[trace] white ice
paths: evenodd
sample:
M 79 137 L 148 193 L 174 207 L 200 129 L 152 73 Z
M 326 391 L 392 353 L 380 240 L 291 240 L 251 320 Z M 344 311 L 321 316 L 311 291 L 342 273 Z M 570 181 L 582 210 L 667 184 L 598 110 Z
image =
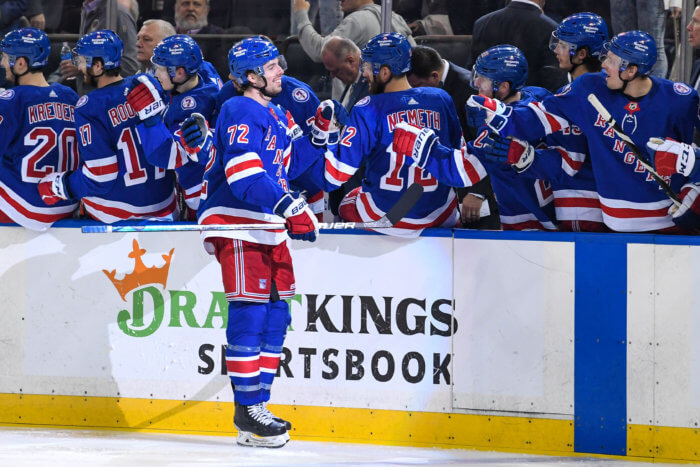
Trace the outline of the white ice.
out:
M 276 466 L 299 465 L 400 466 L 466 465 L 515 466 L 549 465 L 564 466 L 641 466 L 647 463 L 604 458 L 547 456 L 489 452 L 461 449 L 420 448 L 300 441 L 293 439 L 281 449 L 237 447 L 233 437 L 164 434 L 85 430 L 61 430 L 30 428 L 0 427 L 0 467 L 96 467 L 100 466 L 159 467 L 164 466 L 181 467 L 197 465 L 210 466 Z

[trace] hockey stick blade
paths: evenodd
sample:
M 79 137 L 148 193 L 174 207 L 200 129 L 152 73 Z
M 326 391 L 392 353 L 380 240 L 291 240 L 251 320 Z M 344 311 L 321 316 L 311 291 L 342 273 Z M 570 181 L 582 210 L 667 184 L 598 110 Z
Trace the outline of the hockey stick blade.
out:
M 171 224 L 163 223 L 161 224 L 138 225 L 128 226 L 98 225 L 85 226 L 81 228 L 82 233 L 102 233 L 135 232 L 196 231 L 200 232 L 207 231 L 263 230 L 286 230 L 285 224 L 211 224 L 207 225 L 187 224 Z M 423 192 L 423 187 L 418 183 L 413 183 L 390 210 L 381 218 L 375 221 L 367 222 L 347 222 L 319 223 L 319 229 L 376 229 L 391 228 L 402 219 L 417 203 Z
M 618 137 L 624 141 L 640 163 L 645 169 L 659 185 L 666 194 L 673 202 L 676 208 L 680 207 L 681 202 L 678 196 L 668 184 L 656 171 L 649 160 L 640 149 L 622 129 L 619 124 L 615 121 L 610 113 L 599 100 L 596 95 L 592 93 L 587 96 L 588 101 L 606 122 L 611 126 Z

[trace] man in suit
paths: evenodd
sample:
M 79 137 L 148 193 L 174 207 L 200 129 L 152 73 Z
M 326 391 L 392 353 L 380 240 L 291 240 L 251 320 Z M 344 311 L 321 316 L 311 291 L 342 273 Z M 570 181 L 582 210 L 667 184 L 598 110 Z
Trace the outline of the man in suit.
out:
M 337 36 L 331 36 L 326 41 L 323 46 L 321 54 L 323 64 L 332 78 L 336 78 L 341 81 L 344 87 L 341 95 L 337 96 L 337 100 L 341 102 L 348 112 L 350 112 L 355 103 L 369 94 L 369 87 L 367 81 L 360 72 L 361 52 L 355 43 L 349 39 Z
M 557 23 L 543 13 L 544 0 L 512 0 L 505 7 L 479 18 L 474 25 L 473 33 L 472 58 L 472 64 L 480 54 L 489 48 L 497 45 L 506 44 L 512 45 L 520 49 L 526 57 L 530 71 L 526 85 L 540 86 L 554 92 L 567 83 L 566 74 L 558 69 L 558 63 L 555 56 L 549 49 L 549 42 L 552 32 L 557 28 Z
M 468 140 L 476 139 L 476 129 L 467 125 L 465 107 L 468 98 L 477 92 L 471 87 L 472 72 L 463 68 L 447 60 L 441 58 L 438 52 L 432 48 L 424 46 L 417 46 L 413 48 L 411 59 L 411 69 L 407 75 L 409 83 L 412 87 L 430 86 L 443 88 L 453 99 L 464 137 Z M 461 209 L 462 225 L 467 228 L 478 229 L 501 229 L 500 220 L 495 196 L 488 176 L 469 188 L 461 188 L 457 190 L 461 203 Z M 490 209 L 482 211 L 482 205 L 485 199 Z M 470 221 L 475 218 L 479 220 Z

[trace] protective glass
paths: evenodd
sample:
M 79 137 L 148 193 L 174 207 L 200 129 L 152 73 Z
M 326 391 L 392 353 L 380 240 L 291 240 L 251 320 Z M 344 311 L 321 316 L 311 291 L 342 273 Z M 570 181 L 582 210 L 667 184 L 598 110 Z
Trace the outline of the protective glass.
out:
M 480 94 L 484 94 L 493 90 L 493 81 L 489 78 L 485 76 L 481 75 L 477 72 L 476 67 L 472 67 L 472 78 L 470 82 L 471 87 L 479 92 Z
M 367 62 L 363 61 L 361 63 L 360 70 L 363 75 L 368 74 L 373 76 L 377 73 L 374 73 L 374 68 L 371 62 Z
M 281 68 L 286 72 L 288 68 L 288 65 L 286 59 L 283 55 L 279 55 L 278 58 L 278 62 Z
M 601 62 L 603 66 L 608 66 L 613 69 L 617 69 L 623 71 L 627 66 L 627 62 L 623 60 L 619 57 L 610 52 L 605 48 L 603 52 L 599 57 Z
M 92 62 L 92 57 L 86 57 L 77 53 L 75 47 L 72 51 L 71 63 L 77 67 L 83 69 L 87 68 L 87 67 L 91 66 Z
M 550 50 L 556 53 L 566 53 L 571 54 L 575 53 L 576 49 L 575 44 L 570 43 L 566 41 L 559 39 L 556 35 L 556 31 L 554 31 L 550 37 L 549 46 Z

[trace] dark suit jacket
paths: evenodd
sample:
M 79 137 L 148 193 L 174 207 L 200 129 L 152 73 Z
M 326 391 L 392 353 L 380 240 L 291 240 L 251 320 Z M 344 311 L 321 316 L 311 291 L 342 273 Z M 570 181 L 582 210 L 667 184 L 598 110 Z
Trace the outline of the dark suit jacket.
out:
M 693 62 L 690 79 L 687 84 L 688 84 L 692 87 L 694 87 L 697 80 L 700 75 L 700 59 L 698 59 Z
M 472 49 L 472 64 L 482 52 L 496 45 L 508 44 L 518 47 L 526 57 L 529 71 L 527 85 L 541 86 L 554 92 L 567 83 L 566 73 L 558 69 L 558 62 L 555 55 L 549 48 L 549 42 L 552 32 L 557 28 L 557 23 L 542 13 L 536 6 L 520 2 L 511 2 L 504 8 L 488 14 L 478 19 L 474 25 Z
M 218 39 L 212 40 L 199 40 L 198 43 L 200 46 L 202 53 L 204 59 L 212 63 L 212 64 L 219 74 L 223 82 L 227 82 L 229 73 L 228 60 L 228 50 L 225 41 Z M 221 27 L 214 24 L 208 24 L 199 31 L 198 34 L 222 34 L 225 32 Z

